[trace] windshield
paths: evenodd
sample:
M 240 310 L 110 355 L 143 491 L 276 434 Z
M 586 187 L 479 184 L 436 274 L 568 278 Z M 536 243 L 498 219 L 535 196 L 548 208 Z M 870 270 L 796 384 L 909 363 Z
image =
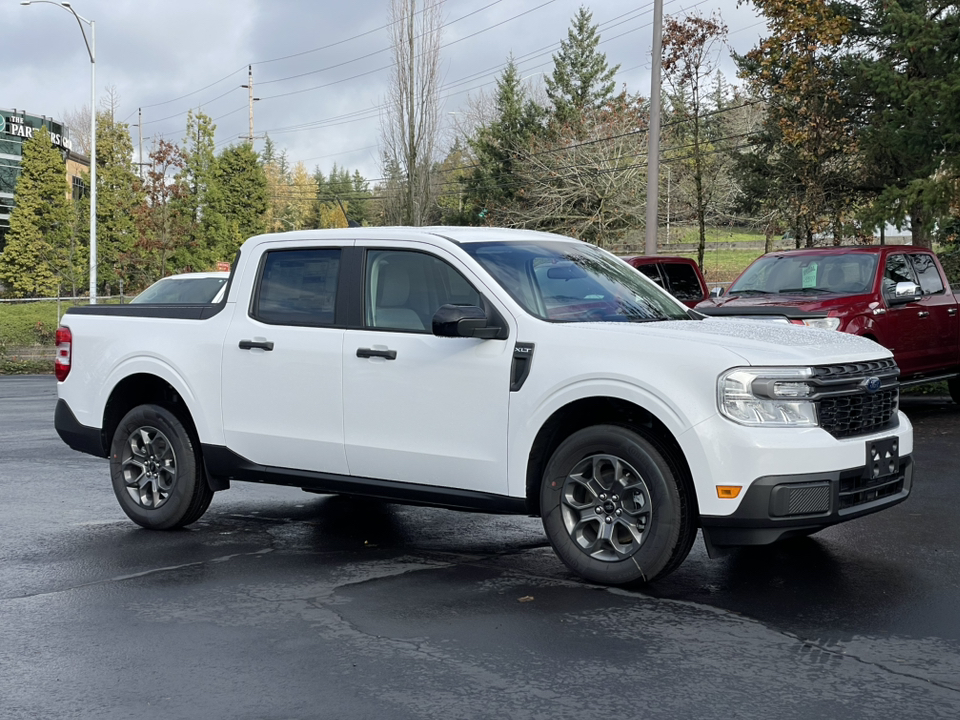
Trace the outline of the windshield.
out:
M 775 294 L 805 294 L 814 295 L 827 293 L 853 295 L 870 291 L 875 277 L 876 255 L 861 253 L 825 254 L 775 255 L 759 257 L 729 288 L 726 295 Z
M 186 304 L 211 303 L 220 289 L 227 281 L 227 277 L 196 277 L 194 278 L 166 278 L 156 282 L 131 301 L 140 304 L 149 303 Z
M 515 242 L 468 243 L 463 246 L 527 312 L 541 319 L 556 322 L 604 321 L 609 322 L 638 322 L 689 319 L 684 308 L 635 270 L 615 257 L 591 245 L 557 241 L 521 241 Z

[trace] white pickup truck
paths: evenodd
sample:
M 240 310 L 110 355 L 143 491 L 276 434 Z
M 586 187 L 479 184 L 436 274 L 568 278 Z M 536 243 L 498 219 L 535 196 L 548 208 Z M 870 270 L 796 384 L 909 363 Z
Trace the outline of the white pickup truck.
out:
M 679 567 L 701 527 L 708 552 L 805 534 L 894 505 L 909 496 L 912 479 L 913 426 L 898 409 L 898 371 L 889 351 L 869 340 L 841 333 L 759 322 L 705 318 L 676 301 L 625 262 L 591 245 L 558 235 L 512 230 L 442 227 L 438 228 L 358 228 L 265 235 L 247 240 L 240 253 L 220 304 L 96 306 L 69 309 L 57 334 L 59 395 L 54 424 L 63 441 L 77 450 L 109 458 L 113 488 L 124 512 L 144 528 L 167 529 L 194 523 L 230 481 L 254 481 L 463 510 L 540 516 L 552 547 L 570 569 L 594 583 L 623 584 L 651 581 Z

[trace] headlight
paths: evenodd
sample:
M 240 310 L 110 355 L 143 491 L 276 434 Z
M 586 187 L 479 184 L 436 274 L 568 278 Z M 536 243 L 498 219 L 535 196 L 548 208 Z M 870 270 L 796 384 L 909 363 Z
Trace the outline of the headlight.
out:
M 825 318 L 819 318 L 805 319 L 802 321 L 804 325 L 814 328 L 828 330 L 837 330 L 840 325 L 840 317 L 827 317 Z
M 806 381 L 814 375 L 811 368 L 735 368 L 721 375 L 718 382 L 718 404 L 722 414 L 736 423 L 751 426 L 784 427 L 818 427 L 818 419 L 815 405 L 809 398 L 814 389 Z

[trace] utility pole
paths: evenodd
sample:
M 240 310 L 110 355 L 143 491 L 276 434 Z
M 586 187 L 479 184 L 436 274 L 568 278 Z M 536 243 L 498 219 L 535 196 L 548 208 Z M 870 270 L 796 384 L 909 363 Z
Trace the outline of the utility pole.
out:
M 662 60 L 662 0 L 654 0 L 653 42 L 651 72 L 650 119 L 648 141 L 648 162 L 645 255 L 657 255 L 659 168 L 660 134 L 661 68 Z
M 142 182 L 143 177 L 142 172 L 143 163 L 142 132 L 142 108 L 138 108 L 138 145 L 139 147 L 138 154 L 139 175 Z
M 255 137 L 254 132 L 254 102 L 261 99 L 254 97 L 253 82 L 252 65 L 248 65 L 248 84 L 240 87 L 248 89 L 249 101 L 249 134 L 245 137 L 252 148 Z M 245 136 L 239 136 L 242 138 Z
M 414 21 L 416 0 L 410 0 L 410 6 L 408 16 L 408 34 L 409 56 L 408 79 L 409 88 L 408 95 L 408 197 L 410 225 L 416 226 L 420 225 L 419 214 L 415 212 L 416 187 L 417 152 L 415 142 L 415 126 L 414 122 L 416 82 L 415 65 L 415 46 Z
M 671 204 L 671 188 L 672 174 L 670 166 L 667 165 L 668 178 L 667 189 L 667 200 L 666 223 L 666 242 L 668 245 L 671 241 L 670 236 Z

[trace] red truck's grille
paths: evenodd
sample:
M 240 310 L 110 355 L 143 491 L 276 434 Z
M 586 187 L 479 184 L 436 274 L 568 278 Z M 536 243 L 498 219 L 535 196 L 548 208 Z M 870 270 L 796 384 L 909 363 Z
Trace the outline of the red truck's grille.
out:
M 820 425 L 835 437 L 841 438 L 873 433 L 895 425 L 899 401 L 898 369 L 892 358 L 887 360 L 816 367 L 813 382 L 817 387 L 817 401 Z M 866 381 L 870 378 L 880 379 L 880 390 L 869 392 Z

